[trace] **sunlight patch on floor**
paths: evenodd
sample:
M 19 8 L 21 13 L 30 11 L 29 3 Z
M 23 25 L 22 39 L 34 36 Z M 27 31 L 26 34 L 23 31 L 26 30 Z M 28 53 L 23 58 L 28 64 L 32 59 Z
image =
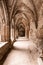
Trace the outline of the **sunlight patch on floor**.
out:
M 13 44 L 14 49 L 10 52 L 3 65 L 43 65 L 42 62 L 41 58 L 39 58 L 39 56 L 38 56 L 38 51 L 37 51 L 37 48 L 36 45 L 32 41 L 29 41 L 29 40 L 27 41 L 27 39 L 26 38 L 23 38 L 23 39 L 22 38 L 18 38 L 17 41 Z M 24 51 L 23 49 L 25 49 Z M 26 39 L 26 40 L 25 39 Z M 25 40 L 25 41 L 24 41 Z

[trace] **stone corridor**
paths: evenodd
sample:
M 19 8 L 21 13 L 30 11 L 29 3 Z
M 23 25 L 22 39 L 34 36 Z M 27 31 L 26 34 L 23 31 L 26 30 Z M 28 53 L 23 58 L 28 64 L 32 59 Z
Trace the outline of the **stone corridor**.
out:
M 31 41 L 24 37 L 18 37 L 20 38 L 16 39 L 16 41 L 13 45 L 14 48 L 13 49 L 8 55 L 3 65 L 43 65 L 42 62 L 41 58 L 39 58 L 39 53 L 37 48 L 35 44 Z
M 0 65 L 43 65 L 43 0 L 0 0 Z

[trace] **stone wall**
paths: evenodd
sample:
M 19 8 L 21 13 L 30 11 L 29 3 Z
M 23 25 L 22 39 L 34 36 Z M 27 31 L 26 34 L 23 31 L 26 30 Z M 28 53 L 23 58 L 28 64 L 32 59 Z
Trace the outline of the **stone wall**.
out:
M 9 23 L 8 16 L 7 9 L 3 1 L 0 1 L 0 42 L 4 42 L 9 40 Z

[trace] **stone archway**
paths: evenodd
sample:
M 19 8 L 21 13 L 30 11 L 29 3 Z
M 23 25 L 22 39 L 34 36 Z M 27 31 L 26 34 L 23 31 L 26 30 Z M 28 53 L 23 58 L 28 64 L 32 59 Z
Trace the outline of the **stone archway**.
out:
M 28 39 L 29 37 L 29 31 L 31 28 L 32 27 L 31 22 L 34 23 L 35 23 L 36 19 L 36 16 L 33 14 L 35 14 L 33 10 L 24 3 L 23 3 L 16 5 L 15 9 L 12 14 L 13 19 L 14 17 L 14 23 L 16 28 L 16 23 L 17 25 L 20 19 L 22 19 L 20 20 L 24 23 L 22 24 L 26 24 L 26 26 L 25 31 L 26 31 L 25 35 Z M 35 24 L 34 25 L 35 27 Z M 16 30 L 16 29 L 15 28 L 15 30 Z
M 25 37 L 25 30 L 21 25 L 21 28 L 19 30 L 19 36 L 21 37 Z
M 5 2 L 2 0 L 0 2 L 0 42 L 8 42 L 9 40 L 9 21 L 7 8 Z
M 18 36 L 21 37 L 25 37 L 25 25 L 21 22 L 17 25 L 18 31 Z
M 30 28 L 29 30 L 30 26 L 29 27 L 30 23 L 28 26 L 28 21 L 23 17 L 19 17 L 18 20 L 16 18 L 15 23 L 15 29 L 16 27 L 15 31 L 16 30 L 15 34 L 16 33 L 15 35 L 19 36 L 18 35 L 24 36 L 28 38 L 29 38 L 29 32 Z M 19 30 L 19 34 L 18 33 Z M 20 34 L 20 32 L 21 32 L 21 33 Z

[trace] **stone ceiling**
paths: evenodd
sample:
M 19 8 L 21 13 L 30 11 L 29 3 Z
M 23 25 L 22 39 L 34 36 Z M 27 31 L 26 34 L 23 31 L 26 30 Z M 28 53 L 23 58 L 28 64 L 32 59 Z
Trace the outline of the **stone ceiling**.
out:
M 22 16 L 23 18 L 26 17 L 29 19 L 35 18 L 34 19 L 36 27 L 37 26 L 38 20 L 40 17 L 38 17 L 42 14 L 39 14 L 42 8 L 43 0 L 5 0 L 7 6 L 10 16 L 11 19 L 13 15 L 14 16 L 15 15 L 17 19 L 17 17 L 20 18 Z M 21 14 L 22 14 L 24 15 L 20 15 Z M 43 11 L 42 10 L 42 12 L 43 12 Z M 30 17 L 31 18 L 29 18 L 29 17 Z

